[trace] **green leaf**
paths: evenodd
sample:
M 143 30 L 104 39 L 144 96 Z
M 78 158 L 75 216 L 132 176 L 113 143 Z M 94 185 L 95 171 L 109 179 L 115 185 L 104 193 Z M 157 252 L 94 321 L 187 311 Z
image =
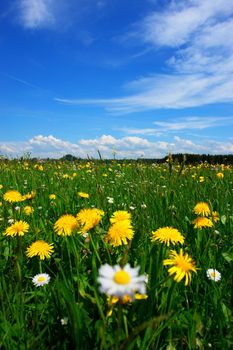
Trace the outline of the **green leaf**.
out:
M 220 219 L 222 224 L 225 225 L 226 223 L 226 216 L 224 215 L 222 215 Z
M 229 253 L 222 253 L 222 255 L 225 260 L 230 263 L 232 260 L 233 262 L 233 252 Z

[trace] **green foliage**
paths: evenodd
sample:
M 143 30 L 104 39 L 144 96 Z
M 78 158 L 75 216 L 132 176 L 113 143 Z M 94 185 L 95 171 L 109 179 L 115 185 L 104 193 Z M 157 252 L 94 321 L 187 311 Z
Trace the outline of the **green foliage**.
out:
M 59 161 L 36 162 L 28 156 L 19 161 L 1 161 L 0 178 L 0 253 L 0 349 L 6 350 L 23 349 L 133 349 L 179 350 L 184 349 L 233 349 L 233 316 L 232 312 L 233 294 L 232 285 L 233 249 L 233 226 L 232 167 L 203 163 L 193 166 L 187 164 L 187 158 L 177 162 L 172 156 L 165 164 L 147 164 L 140 162 L 95 161 L 87 162 L 67 157 Z M 147 298 L 124 304 L 118 303 L 111 305 L 106 295 L 101 294 L 97 280 L 99 267 L 106 263 L 113 265 L 129 262 L 132 267 L 140 266 L 140 272 L 148 275 Z M 179 246 L 168 247 L 160 243 L 151 243 L 151 232 L 165 226 L 171 226 L 178 229 L 186 239 L 183 248 L 196 263 L 198 273 L 192 275 L 191 283 L 186 287 L 183 280 L 179 283 L 174 282 L 163 262 L 171 249 L 179 251 Z M 64 214 L 76 215 L 82 208 L 101 208 L 105 214 L 98 226 L 90 230 L 88 237 L 76 232 L 68 237 L 58 236 L 54 231 L 54 222 Z M 126 246 L 113 247 L 104 240 L 110 226 L 109 218 L 117 210 L 131 211 L 133 228 L 135 232 L 133 240 Z M 218 211 L 220 220 L 210 228 L 194 229 L 192 222 L 195 218 L 193 210 L 196 203 L 206 201 L 213 211 Z M 54 245 L 54 252 L 50 258 L 40 261 L 38 257 L 28 258 L 25 251 L 35 240 L 43 240 Z M 12 220 L 27 221 L 31 229 L 21 237 L 4 236 L 4 232 Z M 36 196 L 17 203 L 10 203 L 3 199 L 4 193 L 12 188 L 24 195 L 35 190 Z M 50 283 L 40 287 L 33 286 L 32 278 L 41 271 L 50 275 Z M 221 280 L 217 282 L 208 279 L 206 272 L 211 267 L 221 272 Z M 33 207 L 34 213 L 28 217 L 24 211 L 25 205 Z M 77 192 L 87 192 L 90 198 L 80 198 Z M 219 172 L 223 173 L 223 178 L 216 177 Z M 55 193 L 56 199 L 48 198 Z

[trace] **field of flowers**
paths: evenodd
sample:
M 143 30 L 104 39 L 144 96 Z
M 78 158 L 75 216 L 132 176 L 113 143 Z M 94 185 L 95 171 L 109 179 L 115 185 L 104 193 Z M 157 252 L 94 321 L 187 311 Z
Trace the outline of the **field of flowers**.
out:
M 233 349 L 233 200 L 232 191 L 233 185 L 232 166 L 202 164 L 195 166 L 174 163 L 171 156 L 166 163 L 148 165 L 138 162 L 133 163 L 112 161 L 108 163 L 93 161 L 68 162 L 52 161 L 35 163 L 29 160 L 1 161 L 0 172 L 0 349 L 6 350 L 23 349 L 37 350 L 52 349 L 164 349 L 168 350 L 195 349 Z

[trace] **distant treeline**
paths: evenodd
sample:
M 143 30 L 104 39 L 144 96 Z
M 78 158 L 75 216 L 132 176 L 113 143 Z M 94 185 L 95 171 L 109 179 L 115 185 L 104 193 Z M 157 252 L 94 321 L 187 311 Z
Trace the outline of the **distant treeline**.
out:
M 207 162 L 210 164 L 218 164 L 233 165 L 233 154 L 228 155 L 224 155 L 194 154 L 187 154 L 177 153 L 179 154 L 174 154 L 170 155 L 170 156 L 174 162 L 182 163 L 184 162 L 187 164 L 197 164 L 205 162 Z M 160 159 L 143 159 L 144 162 L 149 163 L 155 162 L 159 163 L 163 163 L 168 160 L 168 156 L 165 157 Z
M 145 163 L 149 164 L 156 163 L 162 163 L 167 162 L 170 158 L 170 161 L 178 163 L 195 164 L 206 162 L 210 164 L 218 164 L 233 165 L 233 154 L 223 155 L 198 154 L 184 154 L 180 153 L 174 154 L 170 154 L 162 158 L 150 158 L 128 159 L 105 159 L 101 157 L 99 152 L 99 159 L 88 157 L 85 159 L 68 154 L 59 159 L 55 159 L 49 158 L 44 159 L 28 156 L 30 155 L 25 156 L 15 159 L 9 159 L 3 156 L 0 156 L 0 160 L 4 161 L 17 160 L 29 160 L 33 162 L 52 161 L 56 162 L 57 161 L 80 162 L 86 161 L 88 160 L 107 164 L 116 161 L 119 163 L 127 162 L 128 163 Z
M 124 161 L 130 162 L 153 163 L 163 163 L 167 161 L 169 157 L 173 160 L 172 161 L 180 163 L 184 162 L 187 164 L 197 164 L 203 162 L 207 162 L 210 164 L 218 164 L 233 165 L 233 154 L 228 155 L 224 155 L 194 154 L 185 154 L 180 153 L 176 154 L 171 154 L 162 158 L 151 158 L 129 159 L 120 159 L 122 160 L 117 159 L 118 162 L 126 162 Z M 68 154 L 61 158 L 61 160 L 66 161 L 82 161 L 83 159 L 75 157 L 75 156 Z M 108 162 L 106 163 L 113 161 L 113 159 L 99 159 L 99 161 Z

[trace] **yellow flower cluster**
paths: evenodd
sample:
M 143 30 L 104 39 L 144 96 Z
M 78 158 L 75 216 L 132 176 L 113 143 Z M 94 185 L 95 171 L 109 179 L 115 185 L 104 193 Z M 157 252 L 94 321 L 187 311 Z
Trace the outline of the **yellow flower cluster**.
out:
M 218 212 L 214 211 L 211 211 L 209 204 L 205 202 L 200 202 L 198 203 L 197 203 L 193 210 L 196 215 L 198 215 L 197 218 L 192 221 L 194 228 L 201 229 L 207 227 L 213 227 L 215 223 L 219 221 L 219 216 Z
M 119 246 L 123 244 L 125 245 L 129 243 L 127 242 L 133 239 L 134 233 L 133 228 L 131 222 L 131 214 L 126 211 L 115 211 L 110 219 L 111 225 L 105 238 L 108 243 L 115 247 Z
M 22 195 L 19 191 L 15 190 L 10 190 L 6 192 L 3 197 L 5 201 L 12 203 L 22 202 L 23 201 L 29 199 L 33 199 L 35 196 L 35 191 L 31 191 L 31 192 L 24 195 Z
M 101 210 L 96 208 L 90 208 L 88 209 L 82 209 L 77 215 L 77 220 L 81 227 L 81 233 L 85 233 L 89 231 L 91 229 L 98 225 L 100 221 L 104 214 L 105 213 Z
M 104 214 L 105 213 L 101 210 L 96 208 L 90 208 L 86 209 L 81 209 L 77 215 L 76 216 L 76 217 L 70 214 L 67 214 L 63 215 L 55 222 L 54 227 L 55 232 L 59 235 L 65 236 L 69 236 L 74 232 L 85 233 L 93 228 L 97 225 L 98 225 Z

